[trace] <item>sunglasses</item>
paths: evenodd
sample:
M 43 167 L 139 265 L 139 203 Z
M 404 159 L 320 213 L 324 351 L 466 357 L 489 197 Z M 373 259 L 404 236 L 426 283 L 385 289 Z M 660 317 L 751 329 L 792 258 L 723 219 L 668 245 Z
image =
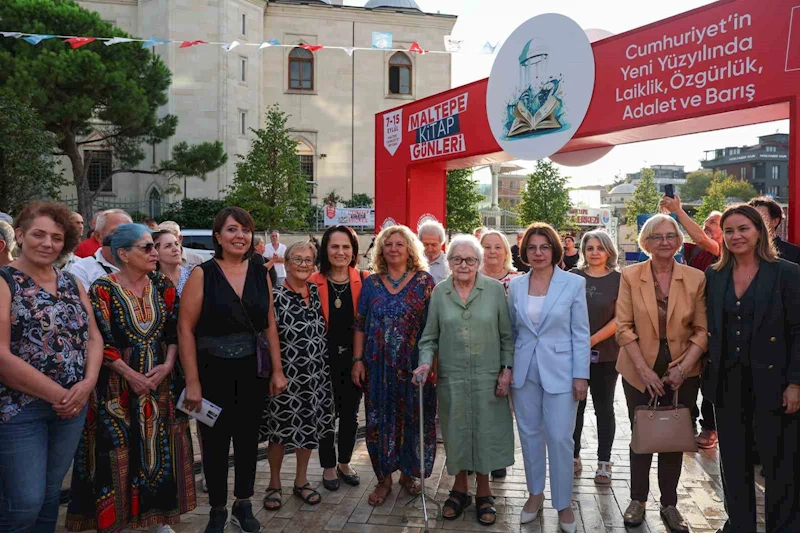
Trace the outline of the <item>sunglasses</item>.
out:
M 145 252 L 146 254 L 150 254 L 153 250 L 155 248 L 155 244 L 151 242 L 149 242 L 149 243 L 136 245 L 132 245 L 131 248 L 138 248 Z

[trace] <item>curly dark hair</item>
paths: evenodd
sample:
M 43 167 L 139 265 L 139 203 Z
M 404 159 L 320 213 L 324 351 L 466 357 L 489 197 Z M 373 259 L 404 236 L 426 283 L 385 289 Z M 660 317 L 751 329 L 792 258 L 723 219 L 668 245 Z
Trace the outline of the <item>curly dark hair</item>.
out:
M 48 217 L 64 230 L 64 246 L 57 260 L 61 260 L 73 252 L 80 240 L 80 235 L 78 227 L 71 220 L 72 213 L 66 205 L 54 202 L 41 202 L 37 201 L 25 205 L 15 219 L 13 227 L 16 229 L 20 229 L 24 232 L 28 230 L 35 219 L 44 216 Z M 21 250 L 22 244 L 18 242 L 17 245 Z

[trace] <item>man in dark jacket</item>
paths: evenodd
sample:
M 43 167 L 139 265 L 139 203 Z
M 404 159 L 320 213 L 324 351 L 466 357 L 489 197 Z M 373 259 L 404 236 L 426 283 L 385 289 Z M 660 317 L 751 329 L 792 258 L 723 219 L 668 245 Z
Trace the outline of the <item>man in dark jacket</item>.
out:
M 748 204 L 757 209 L 763 217 L 779 255 L 781 258 L 794 263 L 800 265 L 800 247 L 782 240 L 776 233 L 777 228 L 783 220 L 783 211 L 780 205 L 773 199 L 766 197 L 758 197 L 750 200 Z

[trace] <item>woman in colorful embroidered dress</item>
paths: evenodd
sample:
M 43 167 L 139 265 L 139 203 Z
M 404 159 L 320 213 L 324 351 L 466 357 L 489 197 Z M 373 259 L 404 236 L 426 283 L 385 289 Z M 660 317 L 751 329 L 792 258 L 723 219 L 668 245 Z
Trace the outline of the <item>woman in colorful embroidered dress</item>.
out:
M 364 281 L 355 322 L 353 380 L 356 385 L 364 388 L 366 411 L 366 444 L 379 484 L 368 498 L 371 505 L 382 505 L 392 490 L 392 472 L 401 470 L 400 485 L 413 495 L 419 494 L 420 487 L 413 477 L 430 476 L 435 456 L 436 440 L 435 427 L 436 399 L 433 384 L 424 385 L 424 425 L 425 473 L 419 472 L 419 419 L 417 389 L 412 382 L 412 372 L 418 365 L 418 343 L 427 319 L 428 304 L 434 285 L 433 277 L 424 271 L 427 267 L 421 244 L 406 226 L 390 226 L 378 235 L 373 253 L 372 268 L 375 273 Z
M 24 207 L 16 219 L 16 238 L 22 254 L 0 271 L 0 334 L 0 531 L 50 533 L 55 531 L 58 515 L 61 486 L 77 447 L 86 413 L 86 404 L 95 384 L 102 360 L 102 339 L 92 316 L 88 297 L 74 277 L 54 267 L 54 263 L 68 255 L 80 239 L 78 230 L 70 221 L 70 212 L 64 205 L 51 203 L 34 203 Z
M 90 405 L 73 469 L 71 501 L 68 508 L 66 526 L 71 532 L 95 529 L 102 533 L 150 527 L 151 532 L 170 533 L 170 525 L 180 522 L 180 515 L 195 508 L 193 457 L 188 418 L 174 407 L 183 386 L 173 371 L 177 355 L 176 329 L 178 305 L 176 289 L 165 275 L 155 272 L 157 254 L 148 229 L 135 223 L 118 226 L 111 238 L 111 247 L 119 272 L 101 278 L 91 285 L 89 296 L 105 343 L 104 362 Z

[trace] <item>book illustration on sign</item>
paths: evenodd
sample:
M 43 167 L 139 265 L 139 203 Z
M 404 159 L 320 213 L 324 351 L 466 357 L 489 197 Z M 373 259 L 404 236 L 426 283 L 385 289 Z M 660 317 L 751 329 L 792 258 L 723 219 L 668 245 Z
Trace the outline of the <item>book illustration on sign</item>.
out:
M 504 136 L 506 140 L 513 140 L 546 134 L 564 130 L 569 127 L 564 116 L 566 109 L 563 102 L 562 79 L 554 77 L 548 72 L 548 59 L 550 55 L 544 42 L 539 39 L 529 39 L 519 55 L 519 93 L 514 95 L 506 107 L 504 125 Z

